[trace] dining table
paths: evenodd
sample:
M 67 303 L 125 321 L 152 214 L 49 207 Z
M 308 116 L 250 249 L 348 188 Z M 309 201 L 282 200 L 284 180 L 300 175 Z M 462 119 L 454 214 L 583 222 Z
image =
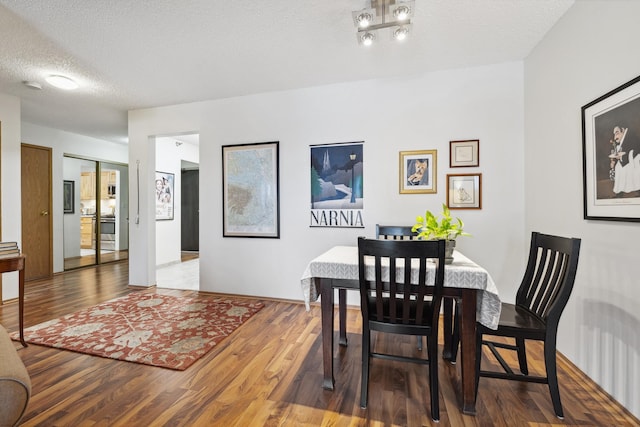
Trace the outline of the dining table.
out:
M 444 296 L 457 299 L 460 312 L 460 344 L 462 395 L 462 413 L 475 415 L 476 385 L 475 379 L 476 371 L 476 321 L 492 329 L 497 328 L 501 307 L 501 303 L 496 285 L 486 270 L 458 251 L 453 251 L 453 263 L 445 265 Z M 335 382 L 333 372 L 334 322 L 334 290 L 338 289 L 339 345 L 347 346 L 346 323 L 346 290 L 359 290 L 358 246 L 335 246 L 310 261 L 301 277 L 301 286 L 307 311 L 311 310 L 309 305 L 320 297 L 324 380 L 322 388 L 333 391 Z M 443 304 L 445 310 L 443 322 L 444 336 L 443 358 L 452 362 L 452 345 L 451 298 L 448 304 Z M 428 267 L 435 270 L 435 262 Z

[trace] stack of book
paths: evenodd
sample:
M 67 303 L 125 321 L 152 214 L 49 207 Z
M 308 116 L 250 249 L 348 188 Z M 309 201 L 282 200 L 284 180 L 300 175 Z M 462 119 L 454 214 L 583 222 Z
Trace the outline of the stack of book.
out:
M 0 242 L 0 258 L 9 258 L 18 256 L 20 254 L 20 250 L 18 247 L 17 242 Z

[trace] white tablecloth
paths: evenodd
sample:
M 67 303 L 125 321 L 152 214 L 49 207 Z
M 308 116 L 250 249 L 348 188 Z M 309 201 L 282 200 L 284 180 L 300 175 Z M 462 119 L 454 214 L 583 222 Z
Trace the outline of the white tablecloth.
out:
M 477 318 L 480 323 L 492 329 L 496 329 L 500 316 L 501 304 L 497 289 L 490 275 L 486 270 L 469 259 L 459 252 L 455 251 L 453 263 L 446 265 L 444 286 L 478 289 L 477 312 Z M 309 263 L 302 276 L 301 283 L 305 303 L 308 311 L 310 302 L 318 300 L 319 294 L 312 278 L 359 280 L 358 261 L 358 249 L 354 246 L 336 246 L 314 259 Z M 435 264 L 431 264 L 429 270 L 433 273 L 435 269 Z

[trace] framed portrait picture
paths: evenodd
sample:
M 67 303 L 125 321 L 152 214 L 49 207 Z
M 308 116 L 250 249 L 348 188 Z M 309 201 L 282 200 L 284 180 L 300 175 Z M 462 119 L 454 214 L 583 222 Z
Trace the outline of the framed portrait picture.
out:
M 247 237 L 280 238 L 279 197 L 279 142 L 259 143 L 222 146 L 223 198 L 223 237 Z
M 450 167 L 475 167 L 479 166 L 479 140 L 462 140 L 458 141 L 450 141 Z
M 421 151 L 404 151 L 400 152 L 399 179 L 399 185 L 400 193 L 404 194 L 417 193 L 437 193 L 437 187 L 436 179 L 437 175 L 437 150 L 423 150 Z
M 155 190 L 156 220 L 174 220 L 174 174 L 170 173 L 156 171 Z
M 74 199 L 75 193 L 75 181 L 69 180 L 64 180 L 63 185 L 63 210 L 64 214 L 74 214 L 74 207 L 75 203 Z
M 447 174 L 447 205 L 449 209 L 481 209 L 482 205 L 481 200 L 481 174 Z
M 583 194 L 585 219 L 619 221 L 640 221 L 640 77 L 637 77 L 587 104 L 582 107 L 583 153 Z

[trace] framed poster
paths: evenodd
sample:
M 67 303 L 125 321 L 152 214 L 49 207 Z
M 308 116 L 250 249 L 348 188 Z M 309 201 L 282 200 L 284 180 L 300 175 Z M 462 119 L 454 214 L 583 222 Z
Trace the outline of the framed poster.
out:
M 156 171 L 155 190 L 156 220 L 174 220 L 174 174 L 170 173 Z
M 475 167 L 479 166 L 479 140 L 464 140 L 460 141 L 450 141 L 450 167 Z
M 447 174 L 447 207 L 450 209 L 481 209 L 481 174 Z
M 640 78 L 639 76 L 582 107 L 583 153 L 583 198 L 585 219 L 620 221 L 640 221 Z
M 64 214 L 74 214 L 74 209 L 75 201 L 74 203 L 75 189 L 75 181 L 69 180 L 64 180 L 63 185 L 63 210 Z
M 363 214 L 363 142 L 352 142 L 310 146 L 311 157 L 310 180 L 311 197 L 310 222 L 310 227 L 343 227 L 360 228 L 364 227 Z
M 270 142 L 222 146 L 223 200 L 223 237 L 251 237 L 280 238 L 279 193 L 279 142 Z
M 404 194 L 415 193 L 437 193 L 437 187 L 436 181 L 437 173 L 437 150 L 424 150 L 420 151 L 400 151 L 399 182 L 400 193 Z

